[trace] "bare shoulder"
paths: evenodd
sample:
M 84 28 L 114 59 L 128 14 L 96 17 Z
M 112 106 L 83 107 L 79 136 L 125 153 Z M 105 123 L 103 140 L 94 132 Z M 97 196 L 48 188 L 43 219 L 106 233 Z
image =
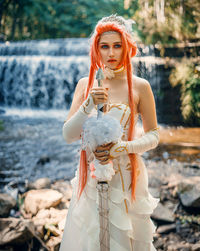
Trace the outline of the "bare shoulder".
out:
M 84 77 L 80 79 L 77 84 L 76 88 L 78 88 L 80 90 L 84 90 L 87 85 L 88 81 L 88 77 Z
M 144 91 L 148 91 L 146 90 L 151 89 L 151 85 L 150 84 L 146 79 L 138 77 L 138 76 L 133 75 L 133 78 L 134 86 L 136 90 L 139 95 L 144 94 Z
M 84 99 L 84 96 L 88 81 L 88 77 L 83 77 L 85 78 L 81 78 L 78 82 L 75 89 L 74 97 L 78 97 L 81 101 L 81 103 Z
M 72 102 L 69 113 L 68 114 L 67 120 L 75 113 L 83 102 L 84 100 L 86 86 L 87 86 L 88 79 L 87 77 L 85 78 L 81 78 L 78 82 L 76 86 Z
M 134 85 L 134 91 L 137 95 L 138 100 L 137 104 L 137 108 L 139 113 L 143 113 L 144 107 L 145 104 L 150 102 L 150 101 L 154 99 L 153 94 L 150 83 L 145 79 L 143 78 L 138 77 L 134 75 L 133 77 Z

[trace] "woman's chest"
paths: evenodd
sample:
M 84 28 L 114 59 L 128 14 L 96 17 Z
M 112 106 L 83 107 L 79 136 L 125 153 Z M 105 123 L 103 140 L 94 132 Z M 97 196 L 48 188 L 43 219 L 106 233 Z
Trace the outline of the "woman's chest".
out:
M 128 88 L 110 88 L 108 92 L 108 103 L 113 104 L 120 103 L 129 104 L 129 95 Z M 133 91 L 133 103 L 135 110 L 136 113 L 139 113 L 139 93 L 138 95 L 137 91 Z
M 117 103 L 122 103 L 129 104 L 129 97 L 128 84 L 123 84 L 109 85 L 109 83 L 105 82 L 103 84 L 104 89 L 105 88 L 109 88 L 108 91 L 108 103 L 112 104 Z M 139 96 L 139 91 L 135 88 L 133 88 L 133 99 L 134 105 L 136 109 L 136 110 L 138 114 Z M 95 81 L 96 83 L 94 83 L 94 87 L 96 87 L 98 86 L 97 82 Z

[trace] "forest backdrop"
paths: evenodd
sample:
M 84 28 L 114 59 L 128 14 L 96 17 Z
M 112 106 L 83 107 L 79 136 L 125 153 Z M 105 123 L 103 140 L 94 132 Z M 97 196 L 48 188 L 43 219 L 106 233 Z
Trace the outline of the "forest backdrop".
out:
M 149 44 L 160 43 L 165 43 L 190 42 L 199 41 L 200 37 L 200 4 L 199 0 L 179 0 L 177 1 L 171 0 L 100 0 L 96 1 L 92 0 L 0 0 L 0 30 L 1 36 L 6 40 L 12 41 L 28 39 L 30 40 L 37 39 L 54 38 L 77 37 L 88 37 L 91 33 L 97 21 L 104 16 L 116 13 L 127 18 L 131 18 L 136 21 L 135 29 L 143 43 Z
M 96 23 L 101 17 L 116 13 L 125 17 L 133 19 L 136 22 L 134 26 L 136 41 L 148 45 L 152 44 L 157 46 L 160 50 L 162 56 L 166 47 L 193 45 L 200 48 L 200 0 L 97 0 L 99 1 L 91 0 L 0 0 L 0 40 L 3 42 L 8 41 L 29 40 L 53 38 L 84 37 L 89 37 Z M 169 79 L 172 86 L 181 85 L 181 99 L 182 105 L 181 109 L 184 120 L 191 125 L 200 125 L 200 64 L 200 55 L 196 50 L 190 58 L 184 57 L 176 61 Z

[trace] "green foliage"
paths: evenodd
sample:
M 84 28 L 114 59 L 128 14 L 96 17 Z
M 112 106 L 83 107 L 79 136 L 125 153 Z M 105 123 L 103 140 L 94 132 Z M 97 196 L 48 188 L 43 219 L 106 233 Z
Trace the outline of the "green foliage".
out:
M 164 44 L 171 44 L 186 41 L 195 41 L 200 39 L 200 11 L 199 13 L 200 5 L 199 0 L 182 1 L 164 0 L 129 0 L 129 9 L 124 8 L 126 0 L 50 0 L 0 0 L 0 33 L 5 35 L 5 39 L 10 40 L 35 39 L 55 38 L 74 37 L 89 37 L 97 21 L 104 16 L 116 13 L 127 18 L 132 18 L 138 23 L 135 26 L 138 35 L 144 44 L 153 44 L 157 43 Z
M 141 37 L 143 43 L 148 44 L 153 44 L 157 43 L 162 44 L 173 44 L 178 42 L 195 41 L 200 39 L 200 12 L 198 11 L 200 8 L 200 4 L 199 0 L 182 1 L 164 0 L 159 0 L 155 1 L 149 0 L 139 0 L 139 7 L 135 14 L 134 18 L 136 19 L 138 27 L 137 26 L 139 36 Z
M 176 64 L 176 68 L 171 72 L 169 80 L 173 87 L 179 84 L 181 85 L 181 103 L 182 103 L 181 107 L 182 115 L 185 121 L 191 125 L 195 124 L 200 125 L 200 65 L 198 65 L 192 62 L 192 60 L 187 59 L 183 58 L 181 62 Z
M 181 223 L 181 224 L 185 224 L 187 222 L 190 224 L 195 224 L 200 225 L 200 215 L 184 215 L 176 214 L 176 218 L 180 219 Z
M 1 24 L 0 29 L 0 33 L 5 34 L 7 40 L 37 39 L 54 38 L 77 37 L 89 37 L 98 20 L 104 16 L 110 15 L 115 13 L 129 18 L 133 16 L 137 5 L 134 0 L 131 4 L 131 8 L 127 9 L 124 9 L 124 0 L 99 0 L 97 1 L 91 0 L 28 0 L 1 0 L 2 11 L 0 13 L 0 18 Z

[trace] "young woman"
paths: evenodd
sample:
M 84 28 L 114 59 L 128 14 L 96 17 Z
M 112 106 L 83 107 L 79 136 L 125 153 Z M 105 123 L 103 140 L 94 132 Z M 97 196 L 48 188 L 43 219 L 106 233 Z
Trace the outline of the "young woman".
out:
M 159 137 L 154 97 L 150 85 L 147 80 L 134 76 L 132 72 L 131 58 L 136 55 L 137 48 L 133 38 L 132 27 L 131 22 L 119 16 L 111 15 L 100 20 L 97 24 L 91 39 L 91 48 L 90 50 L 91 62 L 89 77 L 80 79 L 76 87 L 72 104 L 66 121 L 63 127 L 63 135 L 67 143 L 80 139 L 83 124 L 89 117 L 97 112 L 96 105 L 104 103 L 104 111 L 108 114 L 118 119 L 123 129 L 123 136 L 117 143 L 109 142 L 111 143 L 99 146 L 93 153 L 85 150 L 81 150 L 80 164 L 75 177 L 72 181 L 73 193 L 67 217 L 66 224 L 61 244 L 60 251 L 96 251 L 100 250 L 99 241 L 99 219 L 98 214 L 96 180 L 91 177 L 89 165 L 95 156 L 103 165 L 112 160 L 115 174 L 109 184 L 109 201 L 110 251 L 151 251 L 155 249 L 152 243 L 155 227 L 150 217 L 158 203 L 159 199 L 153 198 L 148 190 L 148 181 L 147 170 L 139 154 L 154 148 L 158 145 Z M 144 131 L 144 135 L 139 138 L 135 138 L 135 126 L 139 113 L 141 117 Z M 103 86 L 99 88 L 95 76 L 96 72 L 99 67 L 103 69 L 105 77 L 102 82 Z

